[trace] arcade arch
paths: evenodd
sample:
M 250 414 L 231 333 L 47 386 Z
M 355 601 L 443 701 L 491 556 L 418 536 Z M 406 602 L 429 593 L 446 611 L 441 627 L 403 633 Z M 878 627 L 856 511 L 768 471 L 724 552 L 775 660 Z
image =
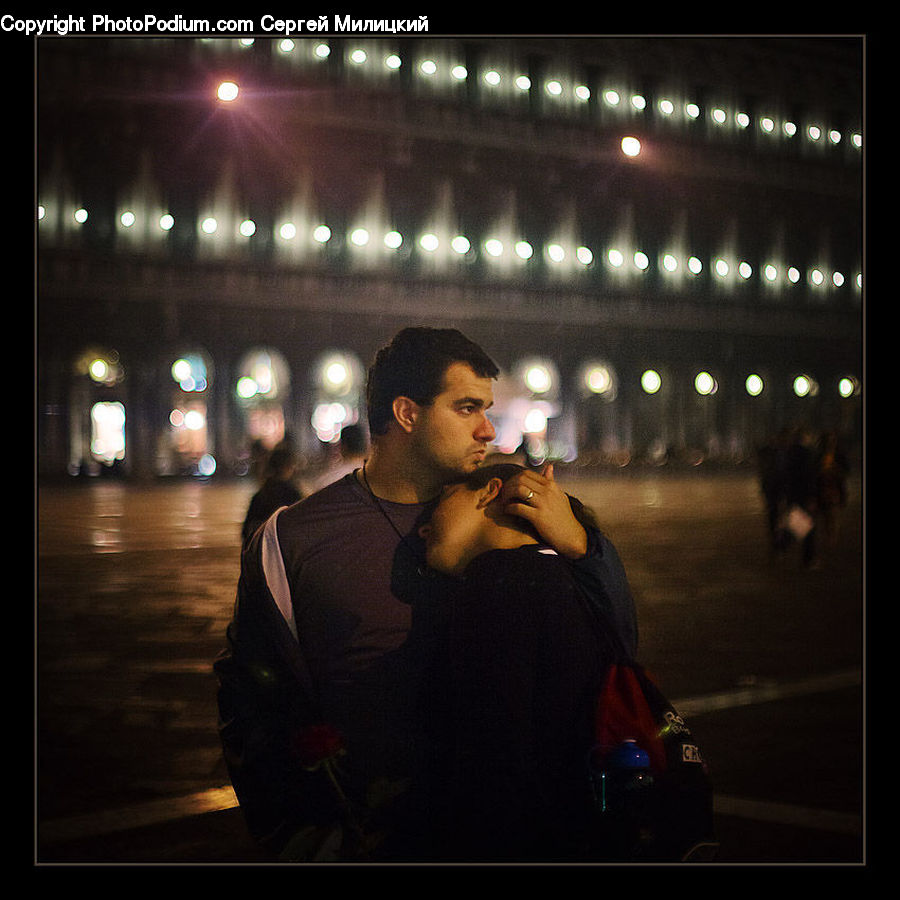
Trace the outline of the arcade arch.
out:
M 243 434 L 251 445 L 258 445 L 269 451 L 286 437 L 286 407 L 290 398 L 291 380 L 290 369 L 283 355 L 276 349 L 266 346 L 251 348 L 240 360 L 235 373 L 233 391 L 243 418 Z
M 69 427 L 68 472 L 75 475 L 99 475 L 106 471 L 117 470 L 126 463 L 126 423 L 127 389 L 126 370 L 118 351 L 111 347 L 88 346 L 73 360 L 72 377 L 69 386 Z
M 170 356 L 162 364 L 167 368 L 165 397 L 167 402 L 165 429 L 159 436 L 159 445 L 157 453 L 157 474 L 183 474 L 212 475 L 216 469 L 214 430 L 212 426 L 215 410 L 211 399 L 214 373 L 211 357 L 202 348 L 192 347 Z

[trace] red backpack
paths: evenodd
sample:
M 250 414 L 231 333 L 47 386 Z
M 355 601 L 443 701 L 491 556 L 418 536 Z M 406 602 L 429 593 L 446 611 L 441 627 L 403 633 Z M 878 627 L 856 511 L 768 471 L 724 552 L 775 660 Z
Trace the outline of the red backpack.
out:
M 596 697 L 594 744 L 589 755 L 588 765 L 594 800 L 596 830 L 593 836 L 594 853 L 600 859 L 640 862 L 710 861 L 718 851 L 712 812 L 712 791 L 708 767 L 690 729 L 642 666 L 630 658 L 611 664 L 605 673 Z

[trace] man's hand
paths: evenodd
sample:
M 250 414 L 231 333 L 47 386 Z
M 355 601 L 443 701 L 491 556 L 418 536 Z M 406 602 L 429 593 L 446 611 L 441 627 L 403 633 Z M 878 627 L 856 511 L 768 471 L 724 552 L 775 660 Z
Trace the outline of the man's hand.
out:
M 526 519 L 544 540 L 560 554 L 571 559 L 583 558 L 587 551 L 587 534 L 573 513 L 568 497 L 554 480 L 552 464 L 548 464 L 541 473 L 528 470 L 506 481 L 500 496 L 500 501 L 505 512 Z

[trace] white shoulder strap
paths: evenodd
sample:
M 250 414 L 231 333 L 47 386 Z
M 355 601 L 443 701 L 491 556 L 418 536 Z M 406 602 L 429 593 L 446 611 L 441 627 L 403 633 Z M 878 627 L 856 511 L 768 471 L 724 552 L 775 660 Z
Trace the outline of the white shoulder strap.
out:
M 288 507 L 282 507 L 271 516 L 265 524 L 261 542 L 262 565 L 266 583 L 278 609 L 285 620 L 295 640 L 297 639 L 297 631 L 293 611 L 290 589 L 277 535 L 277 519 L 283 509 Z

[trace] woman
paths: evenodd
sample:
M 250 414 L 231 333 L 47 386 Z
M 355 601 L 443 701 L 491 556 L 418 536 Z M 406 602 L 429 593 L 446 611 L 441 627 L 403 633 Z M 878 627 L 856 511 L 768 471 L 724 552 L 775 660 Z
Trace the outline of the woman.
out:
M 428 525 L 422 528 L 429 566 L 456 578 L 445 680 L 451 703 L 445 738 L 448 770 L 444 796 L 450 857 L 478 861 L 572 860 L 584 858 L 591 811 L 585 759 L 591 745 L 593 703 L 600 673 L 609 660 L 609 652 L 564 559 L 543 544 L 523 519 L 505 513 L 501 497 L 504 479 L 522 470 L 514 465 L 484 467 L 466 479 L 446 487 Z

